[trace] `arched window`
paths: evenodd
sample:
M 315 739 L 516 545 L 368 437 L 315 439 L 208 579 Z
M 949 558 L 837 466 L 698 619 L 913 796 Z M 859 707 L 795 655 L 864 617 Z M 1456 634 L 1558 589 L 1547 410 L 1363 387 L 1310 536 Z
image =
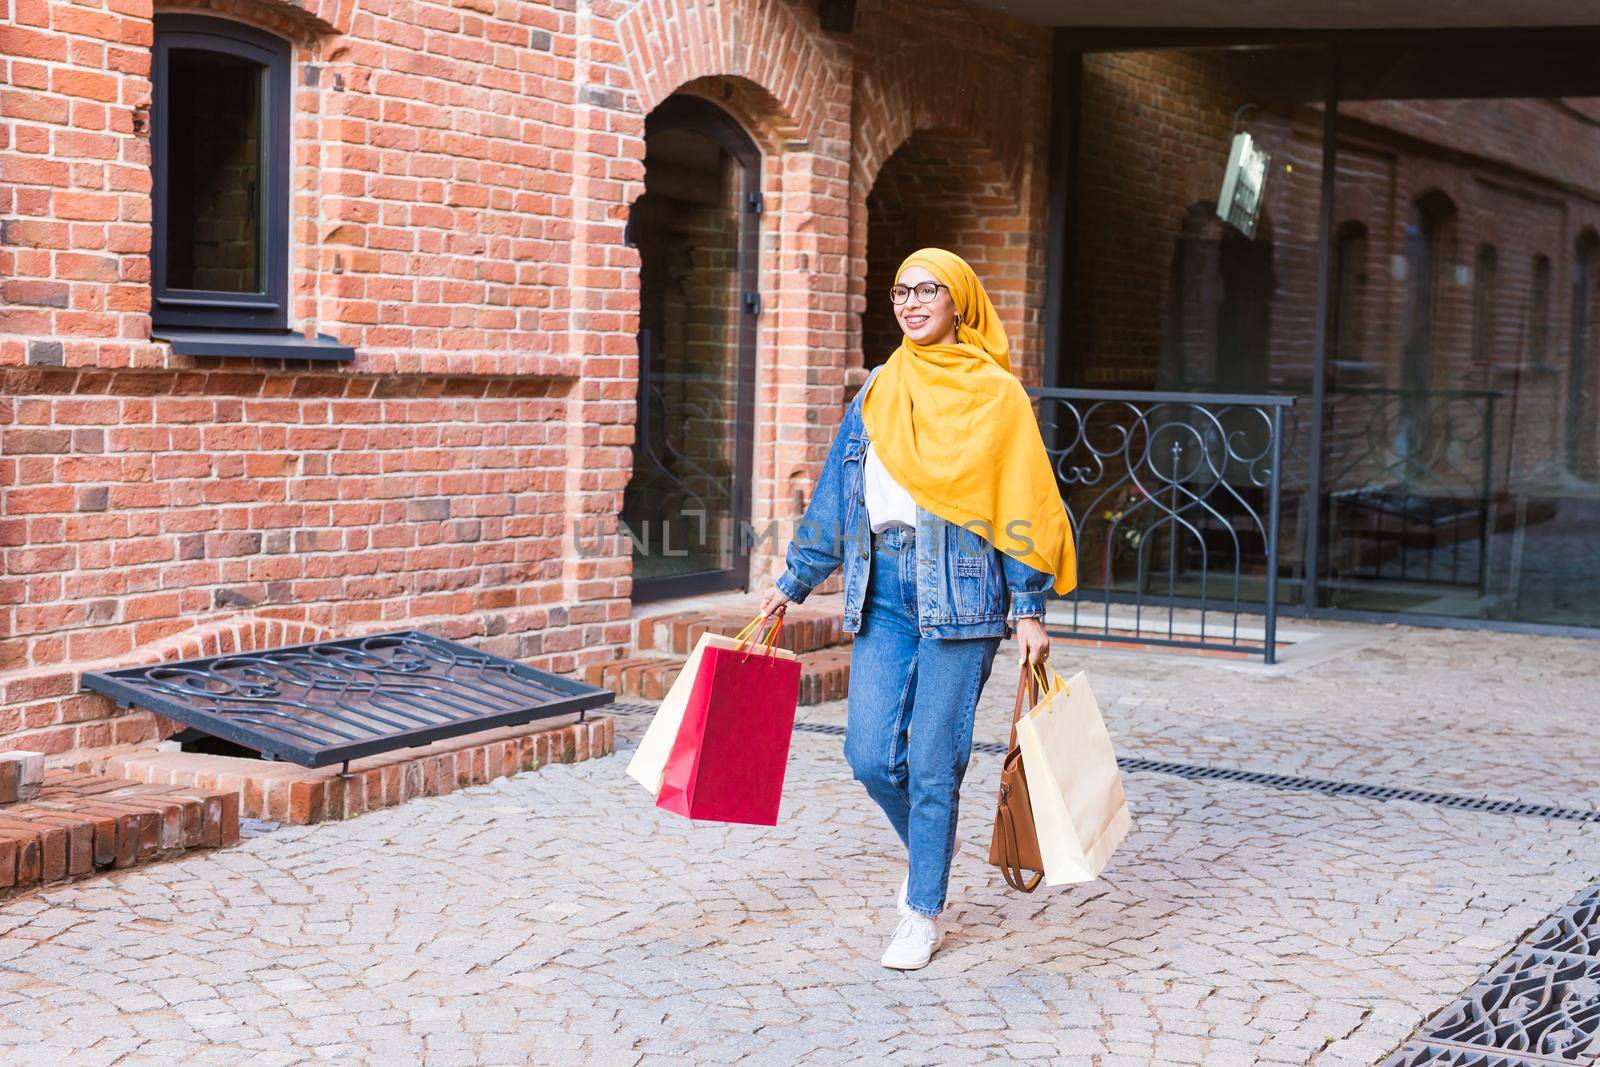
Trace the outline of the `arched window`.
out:
M 280 330 L 287 327 L 290 133 L 290 51 L 287 42 L 259 30 L 227 20 L 190 15 L 156 15 L 153 61 L 152 160 L 153 183 L 152 320 L 158 326 Z
M 1479 246 L 1474 265 L 1472 357 L 1479 374 L 1486 374 L 1494 358 L 1495 309 L 1494 305 L 1497 283 L 1497 252 L 1493 245 L 1486 243 Z
M 1406 271 L 1404 351 L 1402 374 L 1404 390 L 1421 393 L 1431 388 L 1436 337 L 1436 320 L 1443 270 L 1449 264 L 1456 209 L 1450 198 L 1437 189 L 1420 196 L 1414 205 L 1403 243 Z
M 1587 392 L 1590 387 L 1588 366 L 1594 346 L 1593 317 L 1597 283 L 1600 279 L 1600 235 L 1587 227 L 1577 238 L 1572 273 L 1571 331 L 1570 336 L 1566 449 L 1569 469 L 1576 472 L 1584 468 L 1584 442 L 1589 433 L 1586 425 L 1588 413 Z
M 1438 314 L 1445 271 L 1454 260 L 1453 250 L 1456 209 L 1449 197 L 1436 189 L 1424 194 L 1414 203 L 1404 239 L 1405 284 L 1404 335 L 1398 415 L 1394 448 L 1405 463 L 1397 467 L 1407 478 L 1424 476 L 1428 465 L 1425 454 L 1432 424 L 1434 372 Z
M 1528 357 L 1534 364 L 1546 364 L 1550 359 L 1550 306 L 1552 269 L 1550 257 L 1538 253 L 1533 259 L 1532 267 L 1529 323 L 1529 350 Z
M 1329 357 L 1337 370 L 1359 372 L 1365 366 L 1365 292 L 1368 281 L 1367 266 L 1368 228 L 1361 221 L 1351 219 L 1341 223 L 1335 233 L 1332 270 L 1333 290 L 1330 303 Z

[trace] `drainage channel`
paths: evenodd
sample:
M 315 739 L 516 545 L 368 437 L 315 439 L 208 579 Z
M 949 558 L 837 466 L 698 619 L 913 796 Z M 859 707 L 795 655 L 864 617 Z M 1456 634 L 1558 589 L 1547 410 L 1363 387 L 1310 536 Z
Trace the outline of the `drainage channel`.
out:
M 1440 1012 L 1428 1018 L 1380 1067 L 1546 1067 L 1600 1063 L 1600 884 L 1595 884 L 1556 911 L 1514 947 L 1488 974 Z M 1600 812 L 1410 789 L 1120 756 L 1119 765 L 1124 771 L 1163 774 L 1194 780 L 1235 782 L 1288 790 L 1387 801 L 1405 801 L 1501 815 L 1522 815 L 1586 823 L 1600 823 Z M 842 737 L 846 729 L 838 724 L 796 723 L 796 731 Z M 652 714 L 655 704 L 616 704 L 600 710 L 620 714 Z M 974 751 L 1003 755 L 1007 746 L 992 742 L 976 742 Z
M 1124 772 L 1161 774 L 1199 781 L 1220 781 L 1261 786 L 1288 791 L 1312 792 L 1330 796 L 1427 804 L 1454 809 L 1510 816 L 1527 816 L 1553 820 L 1600 824 L 1600 811 L 1566 808 L 1552 805 L 1477 797 L 1400 787 L 1351 782 L 1131 757 L 1118 757 L 1119 766 Z M 842 737 L 846 728 L 836 724 L 796 722 L 795 731 Z M 629 714 L 653 714 L 657 705 L 642 703 L 620 703 L 599 709 L 602 713 Z M 993 742 L 974 742 L 973 751 L 1003 756 L 1007 746 Z

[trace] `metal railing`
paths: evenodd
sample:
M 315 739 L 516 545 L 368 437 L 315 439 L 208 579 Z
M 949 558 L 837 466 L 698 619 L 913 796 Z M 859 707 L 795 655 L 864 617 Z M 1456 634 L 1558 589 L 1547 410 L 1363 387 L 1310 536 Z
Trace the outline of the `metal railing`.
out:
M 1078 550 L 1078 586 L 1070 595 L 1070 634 L 1111 642 L 1261 654 L 1267 663 L 1275 663 L 1284 414 L 1296 401 L 1292 396 L 1135 392 L 1029 388 L 1072 526 Z M 1240 626 L 1244 615 L 1262 615 L 1259 636 Z

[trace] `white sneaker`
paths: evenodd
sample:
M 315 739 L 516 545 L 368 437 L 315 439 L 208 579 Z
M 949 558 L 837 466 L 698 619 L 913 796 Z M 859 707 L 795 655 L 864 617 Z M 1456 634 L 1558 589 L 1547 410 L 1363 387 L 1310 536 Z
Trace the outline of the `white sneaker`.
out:
M 901 970 L 914 970 L 925 967 L 943 940 L 936 919 L 915 913 L 911 913 L 904 917 L 897 928 L 881 960 L 883 967 Z
M 913 914 L 907 903 L 907 899 L 909 880 L 909 872 L 902 882 L 897 893 L 896 902 L 897 911 L 902 917 Z M 960 850 L 962 843 L 961 837 L 957 834 L 954 838 L 952 848 L 952 862 L 954 857 Z

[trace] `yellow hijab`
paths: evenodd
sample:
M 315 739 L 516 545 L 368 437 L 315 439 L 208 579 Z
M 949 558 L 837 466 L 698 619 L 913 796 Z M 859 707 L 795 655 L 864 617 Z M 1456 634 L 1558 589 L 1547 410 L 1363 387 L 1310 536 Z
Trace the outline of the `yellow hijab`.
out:
M 1053 591 L 1065 595 L 1076 586 L 1076 559 L 1072 531 L 1030 401 L 1018 379 L 1010 372 L 1008 339 L 996 310 L 972 268 L 960 257 L 944 249 L 926 248 L 910 254 L 896 272 L 897 277 L 912 265 L 925 268 L 948 287 L 960 316 L 956 344 L 920 345 L 906 337 L 873 381 L 862 408 L 865 427 L 884 468 L 927 511 L 969 529 L 1035 569 L 1054 575 Z

